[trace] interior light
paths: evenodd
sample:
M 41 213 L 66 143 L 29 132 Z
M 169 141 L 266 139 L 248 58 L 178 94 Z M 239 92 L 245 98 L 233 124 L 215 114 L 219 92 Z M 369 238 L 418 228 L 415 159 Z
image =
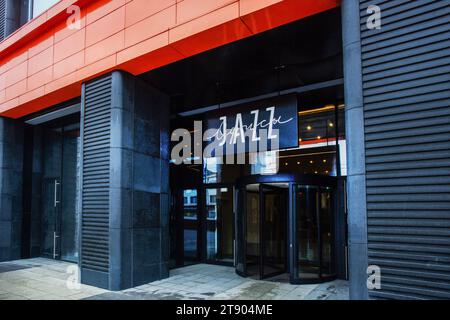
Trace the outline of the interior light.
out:
M 321 138 L 321 136 L 316 136 L 318 137 L 316 138 L 320 140 Z
M 314 109 L 306 110 L 298 112 L 299 115 L 302 116 L 309 115 L 311 114 L 324 112 L 334 110 L 335 108 L 335 106 L 330 104 L 331 105 L 326 105 L 326 106 Z
M 315 162 L 312 160 L 310 160 L 310 164 L 313 164 Z
M 334 125 L 331 121 L 329 124 L 330 127 L 333 127 Z
M 315 175 L 316 174 L 319 172 L 315 171 Z
M 285 165 L 287 166 L 288 164 L 286 161 Z
M 306 128 L 308 129 L 306 130 L 312 130 L 312 128 L 309 124 Z
M 298 165 L 300 165 L 300 162 L 297 162 Z
M 323 159 L 323 163 L 326 163 L 328 161 L 325 159 Z

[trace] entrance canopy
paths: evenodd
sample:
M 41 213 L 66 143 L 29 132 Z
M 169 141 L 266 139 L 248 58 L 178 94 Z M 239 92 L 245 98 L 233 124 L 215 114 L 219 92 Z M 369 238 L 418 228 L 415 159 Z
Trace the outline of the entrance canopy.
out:
M 81 95 L 81 86 L 83 82 L 115 69 L 120 69 L 137 75 L 205 51 L 330 9 L 338 6 L 339 0 L 231 0 L 185 1 L 167 0 L 144 1 L 104 0 L 89 1 L 77 0 L 63 0 L 18 30 L 0 44 L 0 116 L 18 118 L 46 108 Z M 65 10 L 72 5 L 80 9 L 79 26 L 70 24 L 71 15 L 78 10 Z
M 217 107 L 224 108 L 228 105 L 243 104 L 242 99 L 259 97 L 264 99 L 266 95 L 274 94 L 279 95 L 280 91 L 314 86 L 319 83 L 334 82 L 343 78 L 342 55 L 342 44 L 340 10 L 336 8 L 259 34 L 248 38 L 225 45 L 140 75 L 141 78 L 171 97 L 171 111 L 174 116 L 179 115 L 185 116 L 208 111 L 208 107 Z M 320 98 L 331 101 L 344 98 L 335 87 L 321 91 Z M 311 95 L 302 90 L 301 104 L 321 105 L 316 94 Z

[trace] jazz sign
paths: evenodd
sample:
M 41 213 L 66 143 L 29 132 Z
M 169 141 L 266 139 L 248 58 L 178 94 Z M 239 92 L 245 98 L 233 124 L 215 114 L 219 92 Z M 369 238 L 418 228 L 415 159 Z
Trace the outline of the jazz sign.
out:
M 287 95 L 263 100 L 234 107 L 221 109 L 207 114 L 203 122 L 203 129 L 205 129 L 204 140 L 215 143 L 215 151 L 218 147 L 223 149 L 223 154 L 236 154 L 257 151 L 273 151 L 281 149 L 296 147 L 298 146 L 298 129 L 297 106 L 297 99 L 296 95 Z M 256 146 L 259 150 L 255 150 L 251 146 Z

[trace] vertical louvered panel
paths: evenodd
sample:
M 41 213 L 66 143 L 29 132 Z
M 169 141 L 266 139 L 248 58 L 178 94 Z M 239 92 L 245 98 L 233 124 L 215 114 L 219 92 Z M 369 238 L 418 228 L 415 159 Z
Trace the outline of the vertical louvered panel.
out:
M 83 143 L 82 211 L 82 257 L 81 262 L 82 268 L 104 272 L 108 272 L 109 266 L 109 191 L 110 181 L 109 177 L 110 159 L 111 94 L 111 88 L 112 84 L 111 75 L 107 76 L 85 84 L 84 102 Z
M 381 266 L 382 276 L 382 290 L 369 290 L 370 298 L 418 299 L 433 298 L 450 298 L 450 23 L 450 1 L 417 0 L 413 1 L 360 0 L 361 31 L 365 125 L 368 243 L 369 264 Z M 366 24 L 367 17 L 366 8 L 373 3 L 382 9 L 382 26 L 380 30 L 368 30 Z
M 2 41 L 5 37 L 6 18 L 6 0 L 0 0 L 0 41 Z

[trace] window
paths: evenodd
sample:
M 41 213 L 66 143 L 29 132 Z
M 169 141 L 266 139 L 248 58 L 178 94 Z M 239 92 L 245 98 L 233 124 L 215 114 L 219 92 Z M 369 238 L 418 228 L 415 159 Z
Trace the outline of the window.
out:
M 196 205 L 197 203 L 197 196 L 191 196 L 190 200 L 190 204 Z
M 57 3 L 60 0 L 33 0 L 32 3 L 32 17 L 34 18 L 38 16 Z
M 210 199 L 209 200 L 211 204 L 215 204 L 216 202 L 216 195 L 210 195 Z
M 184 204 L 188 204 L 188 198 L 186 197 L 184 197 Z

